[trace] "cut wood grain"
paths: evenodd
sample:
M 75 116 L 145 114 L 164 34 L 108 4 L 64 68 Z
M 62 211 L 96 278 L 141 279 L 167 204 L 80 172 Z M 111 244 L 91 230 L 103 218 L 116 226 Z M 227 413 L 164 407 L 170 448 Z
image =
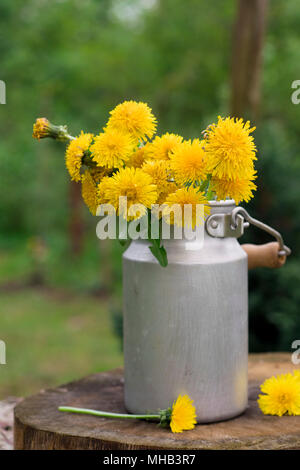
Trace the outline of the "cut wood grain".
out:
M 291 354 L 261 354 L 249 355 L 249 407 L 243 415 L 228 421 L 205 425 L 197 425 L 195 429 L 178 434 L 173 434 L 167 429 L 159 428 L 156 423 L 134 420 L 117 420 L 59 412 L 57 408 L 63 405 L 90 408 L 114 412 L 126 412 L 123 400 L 123 370 L 118 370 L 92 375 L 75 382 L 41 392 L 34 396 L 27 398 L 15 407 L 15 449 L 92 449 L 96 450 L 175 449 L 300 449 L 300 416 L 282 417 L 264 416 L 259 409 L 256 401 L 259 393 L 259 386 L 264 379 L 272 375 L 289 372 L 296 368 L 291 361 Z

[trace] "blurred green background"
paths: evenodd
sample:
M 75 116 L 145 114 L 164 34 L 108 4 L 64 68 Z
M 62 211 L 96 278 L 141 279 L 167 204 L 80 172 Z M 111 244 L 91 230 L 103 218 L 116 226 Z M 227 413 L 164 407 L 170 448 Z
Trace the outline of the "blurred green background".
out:
M 76 377 L 122 365 L 122 351 L 120 339 L 121 283 L 121 248 L 114 242 L 99 242 L 95 234 L 96 221 L 81 203 L 76 187 L 70 184 L 64 164 L 64 145 L 48 140 L 37 142 L 32 139 L 32 125 L 36 117 L 44 116 L 57 124 L 68 124 L 70 133 L 76 136 L 81 129 L 98 133 L 106 121 L 110 110 L 122 100 L 131 99 L 148 102 L 159 121 L 158 132 L 177 132 L 187 139 L 196 136 L 218 116 L 236 112 L 256 123 L 255 139 L 258 149 L 258 190 L 253 201 L 247 207 L 252 215 L 279 229 L 294 253 L 281 270 L 258 269 L 250 273 L 250 351 L 290 350 L 292 341 L 300 338 L 299 291 L 300 273 L 299 249 L 300 213 L 298 204 L 300 199 L 300 106 L 291 103 L 292 82 L 300 78 L 300 10 L 297 0 L 270 0 L 266 12 L 266 30 L 260 45 L 262 52 L 261 66 L 251 62 L 234 32 L 236 21 L 247 21 L 250 12 L 241 10 L 241 20 L 237 14 L 244 1 L 233 0 L 208 2 L 204 0 L 56 0 L 0 0 L 0 79 L 6 81 L 7 105 L 0 105 L 0 338 L 7 344 L 7 366 L 0 366 L 0 398 L 9 394 L 24 395 Z M 262 73 L 254 91 L 260 90 L 255 102 L 239 99 L 240 71 L 248 68 L 243 80 L 246 95 L 252 92 L 251 73 L 255 68 Z M 241 241 L 259 243 L 270 241 L 263 233 L 251 227 Z M 259 37 L 260 14 L 255 12 L 254 37 Z M 259 0 L 247 4 L 261 6 Z M 233 105 L 233 96 L 240 103 Z M 246 59 L 235 63 L 239 56 Z

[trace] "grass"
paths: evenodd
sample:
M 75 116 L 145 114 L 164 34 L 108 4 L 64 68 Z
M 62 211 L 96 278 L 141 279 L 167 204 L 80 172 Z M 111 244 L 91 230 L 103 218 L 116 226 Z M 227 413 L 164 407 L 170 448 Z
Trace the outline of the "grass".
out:
M 119 341 L 113 333 L 109 311 L 108 301 L 84 294 L 45 288 L 23 288 L 4 291 L 0 293 L 0 339 L 6 342 L 6 365 L 0 365 L 0 400 L 9 395 L 25 396 L 36 392 L 43 388 L 47 388 L 93 373 L 111 369 L 122 365 L 122 355 Z
M 54 235 L 50 235 L 43 239 L 32 237 L 24 239 L 0 239 L 0 339 L 6 342 L 6 365 L 0 365 L 0 400 L 9 395 L 25 396 L 34 393 L 41 389 L 57 385 L 93 373 L 111 369 L 122 365 L 123 360 L 120 341 L 115 333 L 118 326 L 115 317 L 120 310 L 121 276 L 121 250 L 116 244 L 100 243 L 92 233 L 86 237 L 83 252 L 78 258 L 71 255 L 67 239 Z

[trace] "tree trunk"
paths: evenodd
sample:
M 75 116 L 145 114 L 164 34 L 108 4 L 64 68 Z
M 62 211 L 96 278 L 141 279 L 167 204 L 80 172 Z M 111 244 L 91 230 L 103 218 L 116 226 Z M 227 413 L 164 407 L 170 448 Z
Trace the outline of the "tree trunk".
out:
M 175 453 L 182 451 L 187 454 L 195 454 L 186 450 L 206 450 L 300 450 L 300 416 L 264 416 L 258 407 L 257 400 L 260 390 L 260 385 L 268 376 L 295 371 L 298 367 L 293 364 L 289 353 L 250 354 L 248 371 L 249 383 L 249 406 L 245 413 L 234 419 L 206 425 L 198 425 L 194 429 L 181 434 L 159 427 L 155 421 L 129 420 L 101 418 L 88 415 L 80 415 L 58 411 L 59 406 L 75 406 L 113 412 L 126 413 L 124 401 L 124 379 L 122 370 L 118 369 L 92 375 L 68 384 L 43 391 L 20 402 L 16 407 L 14 413 L 14 445 L 16 450 L 129 450 L 171 450 Z M 96 458 L 100 461 L 100 452 Z
M 232 72 L 232 91 L 231 114 L 236 117 L 248 116 L 254 121 L 258 119 L 261 94 L 261 77 L 262 55 L 263 44 L 265 29 L 268 0 L 239 0 L 237 17 L 234 32 L 233 49 Z

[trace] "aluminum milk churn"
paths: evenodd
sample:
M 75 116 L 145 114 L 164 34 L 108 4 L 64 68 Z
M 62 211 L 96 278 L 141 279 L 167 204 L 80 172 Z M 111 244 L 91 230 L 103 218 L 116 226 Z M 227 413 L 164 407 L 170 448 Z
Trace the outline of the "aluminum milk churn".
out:
M 155 412 L 170 407 L 179 394 L 188 394 L 195 402 L 198 422 L 211 422 L 231 418 L 243 412 L 247 406 L 248 398 L 248 282 L 247 256 L 237 240 L 242 234 L 248 214 L 243 208 L 236 207 L 233 199 L 219 202 L 212 201 L 210 214 L 206 221 L 203 247 L 193 250 L 187 248 L 186 239 L 163 240 L 168 256 L 168 267 L 162 268 L 149 250 L 149 242 L 145 240 L 134 240 L 123 255 L 124 352 L 125 370 L 125 405 L 128 411 L 135 413 Z

